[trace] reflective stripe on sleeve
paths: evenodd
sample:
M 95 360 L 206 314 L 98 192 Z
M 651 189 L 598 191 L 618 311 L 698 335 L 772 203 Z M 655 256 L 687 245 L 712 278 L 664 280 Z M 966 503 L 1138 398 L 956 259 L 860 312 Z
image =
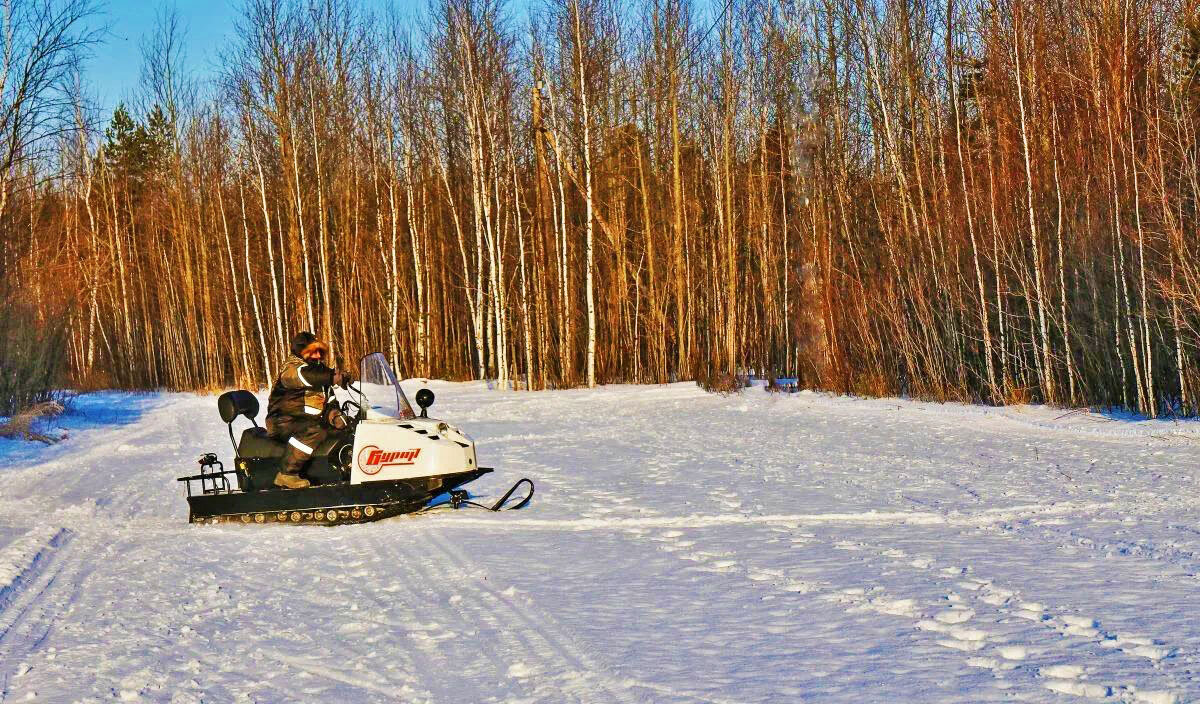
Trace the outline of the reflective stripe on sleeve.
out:
M 297 449 L 310 456 L 313 452 L 313 449 L 297 439 L 294 436 L 289 439 L 288 443 Z
M 322 409 L 306 405 L 304 408 L 304 412 L 309 415 L 320 415 Z
M 301 368 L 308 365 L 302 365 L 296 368 L 296 374 L 302 384 L 307 387 L 311 387 L 313 386 L 308 380 L 304 378 L 301 372 Z

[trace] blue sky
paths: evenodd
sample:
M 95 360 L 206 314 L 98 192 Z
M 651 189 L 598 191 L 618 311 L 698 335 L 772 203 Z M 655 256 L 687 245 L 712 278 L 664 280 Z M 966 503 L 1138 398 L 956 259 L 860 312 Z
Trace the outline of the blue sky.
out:
M 184 47 L 187 66 L 196 77 L 202 78 L 216 72 L 221 47 L 234 40 L 234 25 L 241 12 L 243 0 L 122 0 L 121 0 L 102 0 L 101 13 L 96 23 L 108 25 L 109 32 L 88 63 L 85 76 L 105 115 L 109 115 L 118 102 L 131 99 L 140 79 L 142 38 L 154 33 L 156 17 L 164 7 L 174 4 L 185 33 Z M 424 7 L 426 0 L 394 0 L 396 7 L 402 10 Z M 366 7 L 383 9 L 393 0 L 359 0 Z
M 130 101 L 140 80 L 142 38 L 153 34 L 157 16 L 164 7 L 174 4 L 184 32 L 184 48 L 187 66 L 195 77 L 202 79 L 217 72 L 221 48 L 234 40 L 234 25 L 241 12 L 245 0 L 100 0 L 102 12 L 95 22 L 108 25 L 109 30 L 104 42 L 96 48 L 85 70 L 85 78 L 106 119 L 119 101 Z M 364 7 L 382 10 L 392 3 L 402 13 L 416 13 L 427 5 L 428 0 L 358 0 Z M 539 5 L 541 0 L 508 0 L 509 11 L 520 18 L 526 8 Z M 703 16 L 708 17 L 718 0 L 698 0 L 697 5 L 705 9 Z
M 109 31 L 102 44 L 96 48 L 85 75 L 90 82 L 91 90 L 107 114 L 120 101 L 130 98 L 139 80 L 141 65 L 141 39 L 153 32 L 157 13 L 168 3 L 157 0 L 108 0 L 102 7 L 100 22 L 108 25 Z M 185 43 L 188 64 L 192 71 L 201 75 L 212 72 L 217 56 L 217 47 L 231 39 L 234 21 L 241 0 L 178 0 L 175 4 L 186 32 Z

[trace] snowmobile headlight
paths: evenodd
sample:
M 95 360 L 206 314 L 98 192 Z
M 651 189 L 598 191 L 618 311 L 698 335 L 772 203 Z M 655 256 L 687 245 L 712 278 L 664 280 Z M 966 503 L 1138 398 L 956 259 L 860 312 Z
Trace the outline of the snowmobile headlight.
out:
M 437 426 L 437 431 L 440 435 L 450 431 L 450 426 L 444 422 L 440 422 Z

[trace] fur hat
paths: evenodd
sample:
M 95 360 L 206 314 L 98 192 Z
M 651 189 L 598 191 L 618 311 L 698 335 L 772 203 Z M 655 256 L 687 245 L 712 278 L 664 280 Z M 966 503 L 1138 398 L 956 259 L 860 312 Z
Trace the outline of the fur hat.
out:
M 329 346 L 324 342 L 319 340 L 313 333 L 306 331 L 302 331 L 293 337 L 291 344 L 291 352 L 296 356 L 303 358 L 308 354 L 316 350 L 322 351 L 327 358 L 329 351 Z

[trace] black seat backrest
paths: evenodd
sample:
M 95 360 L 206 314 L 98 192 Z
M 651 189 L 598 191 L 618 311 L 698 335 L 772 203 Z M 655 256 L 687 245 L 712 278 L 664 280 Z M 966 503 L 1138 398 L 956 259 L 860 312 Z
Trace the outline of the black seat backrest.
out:
M 239 415 L 243 415 L 256 424 L 255 419 L 259 410 L 259 403 L 256 397 L 247 390 L 236 390 L 222 394 L 218 400 L 218 409 L 222 420 L 228 424 L 233 422 Z

